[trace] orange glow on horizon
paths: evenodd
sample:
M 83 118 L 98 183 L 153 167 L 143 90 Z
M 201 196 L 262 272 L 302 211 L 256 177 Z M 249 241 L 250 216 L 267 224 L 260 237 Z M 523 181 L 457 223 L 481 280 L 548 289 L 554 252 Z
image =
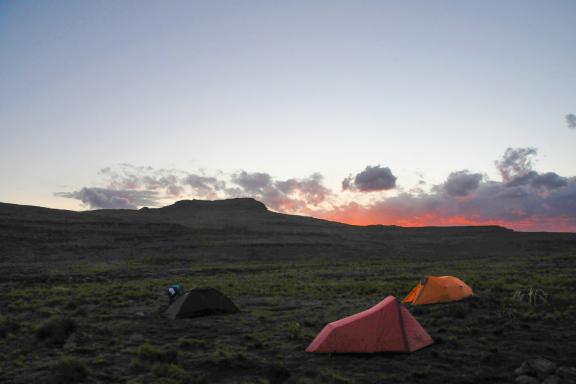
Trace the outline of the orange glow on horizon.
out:
M 529 218 L 517 221 L 493 220 L 484 220 L 461 216 L 451 216 L 445 217 L 430 213 L 414 217 L 395 217 L 391 215 L 384 219 L 379 215 L 371 215 L 369 212 L 358 209 L 352 209 L 348 212 L 327 212 L 316 217 L 323 219 L 349 224 L 361 226 L 374 225 L 395 225 L 405 227 L 448 226 L 499 226 L 519 231 L 536 232 L 544 231 L 547 232 L 576 232 L 576 223 L 572 220 L 565 218 Z

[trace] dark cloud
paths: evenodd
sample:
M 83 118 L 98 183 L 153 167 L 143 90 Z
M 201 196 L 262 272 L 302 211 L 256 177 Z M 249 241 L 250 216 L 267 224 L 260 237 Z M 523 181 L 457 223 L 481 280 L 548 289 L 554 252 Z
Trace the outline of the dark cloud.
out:
M 568 179 L 557 174 L 553 172 L 548 172 L 544 174 L 538 174 L 533 178 L 531 182 L 531 186 L 535 188 L 544 188 L 548 190 L 552 190 L 567 186 L 568 182 Z
M 550 214 L 560 218 L 570 218 L 572 222 L 576 222 L 576 183 L 576 178 L 569 178 L 567 182 L 566 186 L 557 189 L 550 193 L 546 198 L 547 207 Z M 571 231 L 576 231 L 576 224 L 575 224 Z
M 502 158 L 495 162 L 496 166 L 500 173 L 504 181 L 509 181 L 514 178 L 524 176 L 532 170 L 532 157 L 537 155 L 537 148 L 527 147 L 529 148 L 507 148 Z
M 505 184 L 509 187 L 524 186 L 529 186 L 535 189 L 546 190 L 550 191 L 567 185 L 568 179 L 557 174 L 553 172 L 549 172 L 541 174 L 535 171 L 531 171 L 523 175 L 519 176 L 512 179 Z
M 245 192 L 254 193 L 262 193 L 265 188 L 271 186 L 272 179 L 270 175 L 266 173 L 261 173 L 257 172 L 253 173 L 249 173 L 245 171 L 240 171 L 240 172 L 233 174 L 231 178 L 232 182 L 240 186 Z
M 569 129 L 576 129 L 576 115 L 574 114 L 567 114 L 565 117 L 566 123 Z
M 383 168 L 379 165 L 375 166 L 367 166 L 365 170 L 359 173 L 352 179 L 352 175 L 342 181 L 342 190 L 357 190 L 363 192 L 367 192 L 380 191 L 394 189 L 396 186 L 396 178 L 388 167 Z
M 194 174 L 190 174 L 182 178 L 182 183 L 191 187 L 197 196 L 202 197 L 210 197 L 214 196 L 217 191 L 224 190 L 226 187 L 226 182 L 215 177 L 205 176 Z
M 354 189 L 353 188 L 353 177 L 351 176 L 349 176 L 344 179 L 343 180 L 341 184 L 342 188 L 343 191 L 350 190 Z
M 56 193 L 57 196 L 76 199 L 80 200 L 84 204 L 88 206 L 92 209 L 136 209 L 142 206 L 158 206 L 157 194 L 151 191 L 133 190 L 117 190 L 102 188 L 82 188 L 81 190 L 72 192 L 62 192 Z
M 213 177 L 206 177 L 192 174 L 183 178 L 182 182 L 189 185 L 193 188 L 199 190 L 211 190 L 213 185 L 217 183 L 217 179 Z
M 443 185 L 443 188 L 448 195 L 453 196 L 467 196 L 471 192 L 477 189 L 483 177 L 481 174 L 475 173 L 471 173 L 466 170 L 454 172 L 449 175 L 446 181 Z
M 146 189 L 154 189 L 165 188 L 179 184 L 179 178 L 174 175 L 169 174 L 165 175 L 155 176 L 145 175 L 141 177 L 140 181 Z
M 514 187 L 528 185 L 538 176 L 538 173 L 534 171 L 528 171 L 527 173 L 520 175 L 518 175 L 508 180 L 508 181 L 504 184 L 509 187 Z
M 245 171 L 241 171 L 232 175 L 231 179 L 232 183 L 236 184 L 241 188 L 231 188 L 226 190 L 229 197 L 237 197 L 244 196 L 253 197 L 263 202 L 271 209 L 285 212 L 300 213 L 305 211 L 311 206 L 318 206 L 324 202 L 333 193 L 322 184 L 323 178 L 321 174 L 316 173 L 307 178 L 293 178 L 285 180 L 276 180 L 267 173 L 249 173 Z
M 300 179 L 293 178 L 283 181 L 277 181 L 274 183 L 275 187 L 283 193 L 288 195 L 296 193 L 308 204 L 317 205 L 325 201 L 328 196 L 332 194 L 329 189 L 322 185 L 323 177 L 320 173 L 315 173 L 308 178 Z

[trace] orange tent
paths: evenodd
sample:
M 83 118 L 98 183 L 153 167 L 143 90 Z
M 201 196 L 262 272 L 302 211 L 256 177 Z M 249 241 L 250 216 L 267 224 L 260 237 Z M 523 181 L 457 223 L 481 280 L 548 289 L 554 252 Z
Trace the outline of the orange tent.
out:
M 432 344 L 433 340 L 406 308 L 393 296 L 388 297 L 370 309 L 328 324 L 322 330 L 307 348 L 306 352 L 325 353 L 363 353 L 386 352 L 412 352 Z
M 473 295 L 472 288 L 458 278 L 451 276 L 429 276 L 422 279 L 418 285 L 409 293 L 403 301 L 403 303 L 411 303 L 412 305 L 431 304 L 437 303 L 457 301 Z

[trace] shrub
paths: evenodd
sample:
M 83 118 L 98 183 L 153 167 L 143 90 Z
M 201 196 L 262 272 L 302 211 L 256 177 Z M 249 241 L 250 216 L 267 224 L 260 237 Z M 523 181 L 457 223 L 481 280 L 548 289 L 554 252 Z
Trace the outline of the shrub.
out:
M 279 363 L 269 365 L 267 372 L 267 378 L 271 384 L 278 384 L 282 383 L 290 377 L 291 375 L 290 371 L 283 365 Z
M 313 384 L 317 382 L 313 380 L 313 379 L 305 377 L 302 377 L 297 379 L 296 384 Z
M 148 368 L 148 364 L 139 359 L 136 358 L 131 360 L 130 365 L 131 368 L 136 371 L 144 371 Z
M 203 339 L 185 338 L 180 338 L 178 341 L 179 346 L 182 348 L 190 348 L 188 349 L 199 348 L 206 349 L 208 345 L 208 341 Z
M 5 338 L 10 334 L 16 333 L 16 332 L 20 330 L 20 324 L 15 321 L 7 319 L 4 319 L 0 321 L 0 338 Z
M 431 367 L 428 365 L 421 367 L 417 367 L 413 373 L 412 374 L 413 377 L 417 379 L 423 379 L 429 376 L 430 376 L 431 371 Z
M 499 287 L 493 287 L 484 291 L 480 295 L 481 299 L 482 300 L 478 302 L 483 306 L 497 306 L 501 303 L 503 295 L 503 290 Z
M 212 361 L 216 364 L 225 367 L 229 368 L 234 367 L 248 367 L 254 365 L 250 360 L 248 356 L 245 352 L 240 351 L 236 351 L 226 345 L 220 345 L 212 354 Z
M 514 319 L 518 318 L 520 314 L 516 308 L 510 305 L 503 304 L 500 308 L 496 313 L 497 316 L 501 318 L 508 319 Z
M 300 339 L 304 336 L 303 335 L 302 327 L 300 323 L 296 321 L 293 321 L 288 324 L 286 328 L 287 330 L 288 335 L 288 339 L 295 340 Z
M 250 349 L 258 349 L 262 348 L 266 346 L 269 340 L 269 336 L 262 334 L 248 334 L 250 335 L 245 335 L 244 338 L 248 343 L 247 344 L 247 348 Z
M 174 364 L 155 363 L 152 367 L 151 372 L 155 377 L 172 379 L 179 383 L 198 383 L 205 382 L 205 377 L 199 375 L 195 377 L 192 374 L 178 365 Z
M 307 327 L 314 327 L 320 322 L 317 320 L 305 319 L 304 321 L 303 319 L 302 325 L 303 325 Z
M 320 372 L 323 378 L 324 379 L 328 381 L 329 383 L 342 384 L 350 383 L 354 382 L 350 379 L 344 376 L 340 373 L 330 368 L 324 367 L 320 368 Z
M 140 360 L 155 363 L 176 363 L 178 356 L 178 352 L 174 350 L 170 350 L 162 349 L 158 347 L 145 343 L 140 346 L 136 351 L 137 356 Z
M 452 304 L 448 304 L 445 308 L 445 313 L 448 317 L 452 318 L 465 319 L 469 311 L 468 307 L 462 304 L 458 303 L 454 303 Z
M 169 383 L 196 384 L 207 384 L 208 382 L 206 375 L 200 372 L 190 372 L 176 364 L 171 364 L 155 363 L 150 371 L 155 377 L 169 379 Z M 163 382 L 165 381 L 155 379 L 153 382 Z
M 54 319 L 46 322 L 36 329 L 35 335 L 37 340 L 40 341 L 46 342 L 47 345 L 61 347 L 70 335 L 76 329 L 76 325 L 74 321 L 70 319 Z
M 64 357 L 57 363 L 51 367 L 51 373 L 47 380 L 46 384 L 73 384 L 81 382 L 89 375 L 89 371 L 86 365 L 83 361 L 73 357 Z

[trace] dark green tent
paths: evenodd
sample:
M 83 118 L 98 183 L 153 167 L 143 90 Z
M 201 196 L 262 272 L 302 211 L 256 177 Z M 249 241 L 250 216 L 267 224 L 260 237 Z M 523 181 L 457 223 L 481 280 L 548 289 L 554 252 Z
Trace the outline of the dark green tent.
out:
M 166 313 L 171 319 L 195 317 L 214 314 L 223 314 L 240 312 L 239 310 L 230 299 L 219 291 L 213 288 L 196 288 L 182 296 L 167 309 Z

